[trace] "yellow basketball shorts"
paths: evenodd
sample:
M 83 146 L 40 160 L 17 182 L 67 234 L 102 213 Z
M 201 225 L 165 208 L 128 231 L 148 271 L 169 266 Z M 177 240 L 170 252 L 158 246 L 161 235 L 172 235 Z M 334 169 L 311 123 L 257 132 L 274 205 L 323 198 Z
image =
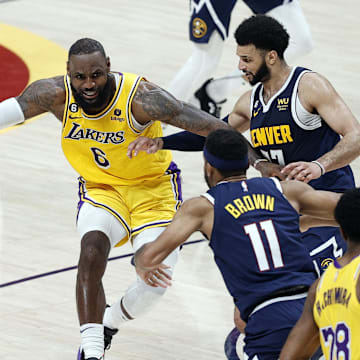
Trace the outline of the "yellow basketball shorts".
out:
M 79 195 L 78 212 L 83 203 L 87 202 L 97 207 L 103 208 L 112 214 L 115 218 L 119 220 L 127 232 L 127 236 L 120 241 L 116 246 L 120 246 L 133 236 L 146 229 L 156 227 L 165 226 L 169 224 L 181 204 L 182 200 L 180 170 L 173 161 L 166 172 L 161 177 L 151 180 L 147 180 L 135 185 L 130 186 L 126 185 L 113 186 L 88 182 L 80 177 L 79 180 Z

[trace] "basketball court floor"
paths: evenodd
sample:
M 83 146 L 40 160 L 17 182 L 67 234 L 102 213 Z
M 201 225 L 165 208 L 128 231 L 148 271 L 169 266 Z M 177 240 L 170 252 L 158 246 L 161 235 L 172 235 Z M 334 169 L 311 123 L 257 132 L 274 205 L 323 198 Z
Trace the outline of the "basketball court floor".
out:
M 0 316 L 0 342 L 1 356 L 3 360 L 34 359 L 75 359 L 80 340 L 75 303 L 75 269 L 79 252 L 79 241 L 75 227 L 75 219 L 77 200 L 77 176 L 65 160 L 60 147 L 60 123 L 51 115 L 44 115 L 22 126 L 0 133 Z M 0 0 L 0 45 L 11 50 L 22 58 L 29 68 L 29 80 L 65 73 L 66 52 L 72 43 L 82 37 L 92 37 L 102 42 L 115 70 L 139 73 L 151 81 L 165 87 L 190 54 L 191 48 L 187 32 L 188 2 L 179 0 L 134 1 L 112 0 L 100 2 L 92 0 L 63 1 L 45 0 Z M 233 305 L 212 258 L 212 254 L 206 242 L 195 242 L 184 247 L 175 271 L 173 286 L 154 310 L 143 317 L 123 325 L 115 339 L 106 359 L 156 360 L 212 360 L 225 359 L 223 348 L 224 339 L 233 326 Z M 332 1 L 318 0 L 302 0 L 301 3 L 312 30 L 315 46 L 313 52 L 299 60 L 299 65 L 306 66 L 326 76 L 349 105 L 356 117 L 360 119 L 359 85 L 360 81 L 360 29 L 359 20 L 360 4 L 355 0 Z M 112 251 L 104 280 L 108 303 L 116 301 L 135 278 L 134 268 L 130 264 L 131 247 L 127 245 Z M 183 171 L 184 199 L 200 194 L 206 190 L 202 172 L 202 157 L 200 153 L 186 153 L 174 152 L 174 158 Z M 218 76 L 224 75 L 236 66 L 235 43 L 231 35 L 226 44 L 221 64 L 216 72 Z M 251 12 L 240 0 L 233 13 L 231 31 Z M 8 87 L 3 81 L 9 72 L 0 57 L 0 87 Z M 358 184 L 360 184 L 360 159 L 352 162 Z M 224 106 L 223 114 L 230 111 L 237 97 L 233 95 Z M 201 240 L 201 234 L 194 234 L 189 241 Z M 250 176 L 256 176 L 256 171 L 250 171 Z M 168 126 L 166 133 L 175 131 Z

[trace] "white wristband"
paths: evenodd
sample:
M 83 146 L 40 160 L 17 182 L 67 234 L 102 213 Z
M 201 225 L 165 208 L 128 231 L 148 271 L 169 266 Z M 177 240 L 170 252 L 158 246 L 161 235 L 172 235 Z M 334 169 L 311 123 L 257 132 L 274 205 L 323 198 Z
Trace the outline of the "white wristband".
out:
M 19 124 L 25 121 L 25 118 L 22 110 L 17 100 L 13 97 L 1 102 L 0 103 L 0 129 L 3 129 L 14 125 Z
M 257 165 L 261 162 L 269 162 L 269 160 L 265 158 L 258 158 L 260 159 L 256 159 L 253 164 L 253 166 L 256 170 L 257 169 Z
M 311 161 L 311 162 L 316 164 L 320 167 L 321 171 L 321 176 L 325 174 L 325 172 L 326 172 L 324 167 L 320 162 L 316 161 Z

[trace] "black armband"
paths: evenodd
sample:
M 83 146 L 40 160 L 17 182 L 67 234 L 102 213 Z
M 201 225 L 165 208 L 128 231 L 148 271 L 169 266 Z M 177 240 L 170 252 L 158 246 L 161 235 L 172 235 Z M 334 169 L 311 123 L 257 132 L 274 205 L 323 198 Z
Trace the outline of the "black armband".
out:
M 181 131 L 183 132 L 176 133 L 162 138 L 163 142 L 163 149 L 171 150 L 186 151 L 202 151 L 204 146 L 206 137 L 199 135 L 186 131 Z M 224 122 L 228 123 L 228 115 L 222 119 Z
M 202 151 L 205 143 L 205 137 L 186 131 L 181 131 L 183 132 L 176 133 L 162 138 L 163 142 L 163 149 L 173 150 L 186 151 Z

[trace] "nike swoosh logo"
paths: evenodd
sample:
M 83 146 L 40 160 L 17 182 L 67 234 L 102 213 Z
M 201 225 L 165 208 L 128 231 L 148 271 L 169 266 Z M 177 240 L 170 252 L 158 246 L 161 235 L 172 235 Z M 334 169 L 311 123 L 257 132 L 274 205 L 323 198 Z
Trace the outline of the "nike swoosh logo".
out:
M 80 333 L 82 333 L 87 330 L 93 327 L 90 326 L 80 331 Z
M 253 117 L 256 117 L 258 115 L 259 111 L 259 109 L 256 113 L 254 110 L 253 115 Z

